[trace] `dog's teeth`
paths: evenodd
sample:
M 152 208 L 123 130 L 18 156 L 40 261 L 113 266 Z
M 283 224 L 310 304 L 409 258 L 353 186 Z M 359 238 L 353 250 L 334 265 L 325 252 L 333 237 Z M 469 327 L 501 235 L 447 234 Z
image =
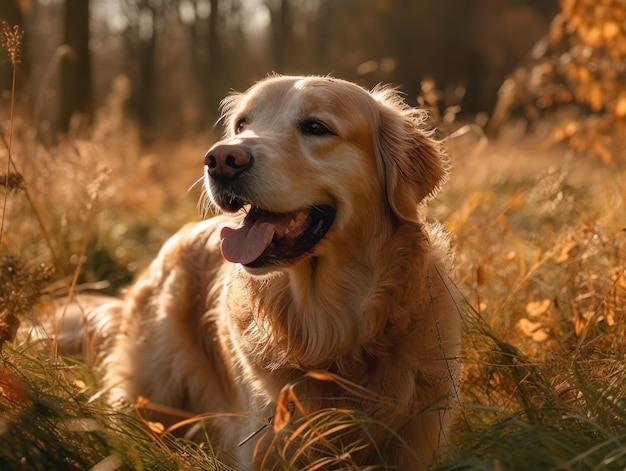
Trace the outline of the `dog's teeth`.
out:
M 296 224 L 295 220 L 292 217 L 289 222 L 286 228 L 285 233 L 288 234 L 295 228 Z

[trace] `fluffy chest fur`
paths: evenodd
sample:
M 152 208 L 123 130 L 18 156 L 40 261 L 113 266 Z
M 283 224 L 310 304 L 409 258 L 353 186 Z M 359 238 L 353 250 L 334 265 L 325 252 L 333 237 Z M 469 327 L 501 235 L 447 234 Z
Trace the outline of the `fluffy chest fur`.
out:
M 252 392 L 263 396 L 268 401 L 274 401 L 285 384 L 312 370 L 329 371 L 357 384 L 366 386 L 372 393 L 373 402 L 383 400 L 405 414 L 421 406 L 414 403 L 415 383 L 419 381 L 441 382 L 437 370 L 443 367 L 444 375 L 449 375 L 445 366 L 446 358 L 452 361 L 458 350 L 457 341 L 443 346 L 438 310 L 455 303 L 446 289 L 444 275 L 447 265 L 447 254 L 434 250 L 424 229 L 416 224 L 405 224 L 396 230 L 391 240 L 374 259 L 387 261 L 383 266 L 371 267 L 363 260 L 339 261 L 339 265 L 324 266 L 313 260 L 305 270 L 284 273 L 263 279 L 254 278 L 239 270 L 233 270 L 225 285 L 224 302 L 228 308 L 232 342 L 237 345 L 238 359 L 248 378 L 262 378 L 261 383 L 255 380 L 251 385 Z M 439 359 L 440 368 L 432 368 Z M 402 363 L 402 370 L 394 367 Z

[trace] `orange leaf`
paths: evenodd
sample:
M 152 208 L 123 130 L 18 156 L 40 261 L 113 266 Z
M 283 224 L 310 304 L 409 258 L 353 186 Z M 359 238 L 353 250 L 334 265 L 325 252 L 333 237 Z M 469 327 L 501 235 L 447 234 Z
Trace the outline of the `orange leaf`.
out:
M 554 259 L 558 263 L 563 263 L 569 260 L 572 251 L 578 247 L 579 243 L 575 241 L 570 241 L 563 246 L 559 255 Z
M 543 325 L 539 322 L 534 322 L 529 320 L 525 318 L 521 318 L 516 324 L 516 327 L 519 332 L 526 337 L 530 338 L 536 342 L 542 342 L 548 339 L 548 335 L 543 328 Z
M 588 102 L 590 106 L 593 111 L 597 112 L 601 110 L 604 104 L 604 96 L 602 88 L 600 82 L 595 82 L 590 85 L 589 92 L 589 97 Z
M 293 396 L 293 390 L 289 384 L 280 391 L 277 399 L 273 421 L 273 427 L 275 432 L 278 432 L 284 428 L 289 423 L 292 413 L 291 397 Z
M 10 373 L 0 373 L 0 394 L 8 399 L 18 405 L 24 405 L 28 399 L 28 391 L 20 379 Z
M 616 103 L 614 112 L 615 114 L 618 118 L 622 118 L 626 117 L 626 92 L 622 91 L 619 96 Z
M 620 32 L 620 28 L 619 24 L 615 22 L 610 21 L 603 24 L 603 35 L 605 39 L 605 40 L 609 41 L 615 38 Z
M 529 317 L 538 317 L 547 312 L 547 311 L 551 304 L 551 299 L 543 299 L 545 300 L 529 302 L 526 306 L 526 312 Z
M 572 321 L 573 323 L 576 336 L 580 336 L 588 324 L 589 322 L 588 316 L 577 314 L 573 317 Z

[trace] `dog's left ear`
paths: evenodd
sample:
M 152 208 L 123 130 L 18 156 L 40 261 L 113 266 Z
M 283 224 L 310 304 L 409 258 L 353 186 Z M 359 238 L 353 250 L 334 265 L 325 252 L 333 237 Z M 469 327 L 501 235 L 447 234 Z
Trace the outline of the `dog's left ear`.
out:
M 388 201 L 393 212 L 401 219 L 418 222 L 418 206 L 426 200 L 434 196 L 447 177 L 449 170 L 447 159 L 440 143 L 432 139 L 432 132 L 426 132 L 423 125 L 426 115 L 424 111 L 410 107 L 392 90 L 379 89 L 371 92 L 379 104 L 380 119 L 377 150 L 382 161 Z

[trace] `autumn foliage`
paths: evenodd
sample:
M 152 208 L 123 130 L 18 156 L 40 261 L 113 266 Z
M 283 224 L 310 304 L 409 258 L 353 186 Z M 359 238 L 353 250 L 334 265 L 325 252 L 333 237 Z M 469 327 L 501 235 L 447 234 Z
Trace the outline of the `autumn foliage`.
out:
M 512 74 L 502 87 L 491 125 L 497 127 L 517 112 L 523 113 L 529 121 L 537 123 L 547 116 L 553 118 L 553 130 L 549 138 L 550 143 L 564 142 L 574 149 L 585 152 L 590 151 L 601 157 L 604 162 L 609 162 L 623 152 L 626 133 L 626 22 L 626 6 L 622 0 L 561 0 L 561 11 L 554 19 L 547 37 L 536 45 L 526 63 Z

